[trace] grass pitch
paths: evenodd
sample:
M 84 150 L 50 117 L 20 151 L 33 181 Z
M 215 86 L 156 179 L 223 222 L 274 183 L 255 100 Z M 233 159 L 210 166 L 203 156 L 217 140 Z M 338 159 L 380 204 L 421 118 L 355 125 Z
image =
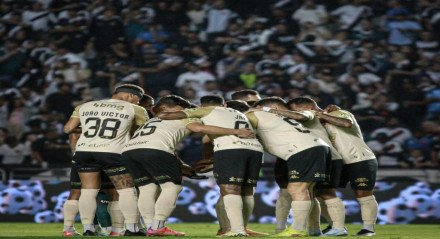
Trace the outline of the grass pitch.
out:
M 0 223 L 0 238 L 5 238 L 9 237 L 14 238 L 61 238 L 62 224 L 58 223 L 47 224 L 25 223 Z M 382 239 L 440 239 L 440 225 L 380 225 L 376 227 L 376 236 L 373 238 Z M 169 224 L 170 228 L 180 231 L 187 232 L 185 238 L 214 238 L 218 227 L 216 224 L 208 223 L 182 223 L 178 224 Z M 270 224 L 252 224 L 248 227 L 254 230 L 270 233 L 274 231 L 275 226 Z M 361 225 L 348 225 L 349 233 L 351 235 L 355 234 L 361 227 Z M 360 237 L 350 236 L 348 238 L 358 238 Z M 129 237 L 132 238 L 145 238 L 143 237 Z M 78 224 L 78 231 L 80 228 Z

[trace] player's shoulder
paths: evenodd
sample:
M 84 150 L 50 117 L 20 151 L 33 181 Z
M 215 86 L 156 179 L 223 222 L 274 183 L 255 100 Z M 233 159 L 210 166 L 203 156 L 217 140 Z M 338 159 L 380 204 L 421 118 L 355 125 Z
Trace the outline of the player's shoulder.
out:
M 349 111 L 340 109 L 340 110 L 333 111 L 329 113 L 330 115 L 338 117 L 351 117 L 353 114 L 350 112 Z

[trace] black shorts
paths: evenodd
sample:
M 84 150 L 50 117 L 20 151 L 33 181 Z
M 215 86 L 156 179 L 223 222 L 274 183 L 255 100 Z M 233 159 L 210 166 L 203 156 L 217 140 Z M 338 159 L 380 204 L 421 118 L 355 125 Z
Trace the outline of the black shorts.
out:
M 222 150 L 214 152 L 214 162 L 213 171 L 218 185 L 223 184 L 231 184 L 243 186 L 250 186 L 255 187 L 259 178 L 260 171 L 262 162 L 263 153 L 258 151 L 243 149 L 229 149 L 227 150 Z
M 345 188 L 348 182 L 350 182 L 351 188 L 354 190 L 362 190 L 369 191 L 373 190 L 376 180 L 376 175 L 378 168 L 378 164 L 376 159 L 370 159 L 372 160 L 367 160 L 350 164 L 347 164 L 343 166 L 339 187 Z
M 74 166 L 79 173 L 84 172 L 97 172 L 104 171 L 107 176 L 113 176 L 120 175 L 128 173 L 128 172 L 122 160 L 122 156 L 118 154 L 114 153 L 92 152 L 81 151 L 79 152 L 75 152 L 75 155 L 73 156 Z
M 335 188 L 339 187 L 341 179 L 341 175 L 343 167 L 343 163 L 342 159 L 334 159 L 336 160 L 331 160 L 331 168 L 330 173 L 324 182 L 318 182 L 315 187 L 317 189 L 326 189 Z
M 182 180 L 182 167 L 179 159 L 174 155 L 161 150 L 151 149 L 135 149 L 124 152 L 122 156 L 127 168 L 134 180 L 135 186 L 143 186 L 151 183 L 162 184 L 167 182 L 171 182 L 180 185 Z
M 284 160 L 280 158 L 277 158 L 275 163 L 274 170 L 274 174 L 275 180 L 279 187 L 284 189 L 288 187 L 287 186 L 289 182 L 289 178 L 288 174 L 289 170 L 288 169 L 287 162 Z
M 78 172 L 74 166 L 71 167 L 70 178 L 70 188 L 73 189 L 81 189 L 81 181 Z M 101 189 L 110 189 L 115 188 L 109 177 L 108 177 L 106 173 L 103 172 L 102 171 L 100 175 L 101 179 Z
M 302 151 L 291 156 L 287 161 L 288 168 L 289 172 L 289 182 L 324 182 L 330 173 L 331 167 L 331 157 L 330 148 L 325 146 L 317 146 Z

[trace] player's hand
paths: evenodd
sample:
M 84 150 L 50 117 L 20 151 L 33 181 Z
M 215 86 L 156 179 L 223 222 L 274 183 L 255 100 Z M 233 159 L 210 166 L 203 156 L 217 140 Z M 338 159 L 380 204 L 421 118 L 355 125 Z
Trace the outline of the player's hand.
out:
M 182 164 L 182 175 L 188 177 L 190 177 L 196 174 L 195 168 L 194 170 L 191 166 L 190 166 L 186 164 Z
M 328 113 L 335 111 L 340 110 L 342 109 L 339 107 L 339 106 L 332 104 L 329 105 L 323 110 Z
M 236 135 L 241 138 L 254 138 L 256 137 L 255 133 L 251 130 L 246 128 L 241 128 L 243 129 L 237 129 L 237 131 Z
M 196 173 L 204 173 L 209 172 L 213 170 L 213 163 L 214 163 L 212 159 L 203 159 L 199 161 L 192 167 L 195 169 Z

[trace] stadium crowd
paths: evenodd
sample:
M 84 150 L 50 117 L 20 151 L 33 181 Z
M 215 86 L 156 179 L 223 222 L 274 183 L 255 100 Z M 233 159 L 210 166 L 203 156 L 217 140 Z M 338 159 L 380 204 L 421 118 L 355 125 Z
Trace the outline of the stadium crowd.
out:
M 363 131 L 365 139 L 377 156 L 381 167 L 439 168 L 438 160 L 440 153 L 440 34 L 440 0 L 388 0 L 352 0 L 327 1 L 323 0 L 249 0 L 245 1 L 223 0 L 152 0 L 148 1 L 134 0 L 39 0 L 19 1 L 5 0 L 0 3 L 0 152 L 2 167 L 28 166 L 41 167 L 69 167 L 70 161 L 68 139 L 61 129 L 76 106 L 93 99 L 108 98 L 116 84 L 133 83 L 143 86 L 147 93 L 156 98 L 173 93 L 198 104 L 201 96 L 208 95 L 220 95 L 229 100 L 231 92 L 248 88 L 257 90 L 262 96 L 277 96 L 287 99 L 306 95 L 316 100 L 322 108 L 333 103 L 354 113 Z M 183 159 L 191 158 L 200 147 L 200 141 L 188 138 L 182 146 Z

